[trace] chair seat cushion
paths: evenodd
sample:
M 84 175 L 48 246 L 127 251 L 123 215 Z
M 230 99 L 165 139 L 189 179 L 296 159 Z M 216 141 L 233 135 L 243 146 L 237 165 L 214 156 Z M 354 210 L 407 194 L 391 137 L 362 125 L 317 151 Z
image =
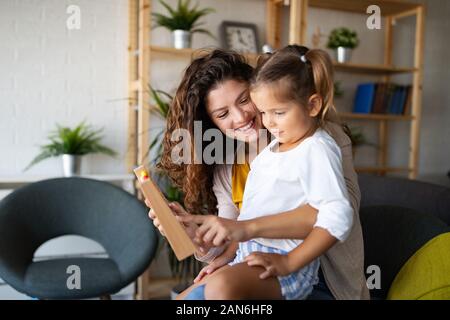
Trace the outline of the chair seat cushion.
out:
M 450 300 L 450 232 L 435 237 L 419 249 L 405 264 L 397 275 L 389 290 L 388 299 L 399 300 Z
M 77 299 L 98 297 L 102 295 L 118 292 L 124 284 L 119 269 L 113 260 L 106 258 L 65 258 L 40 261 L 31 263 L 26 271 L 23 292 L 30 296 L 41 299 Z M 80 275 L 79 289 L 73 287 L 76 283 L 76 276 Z M 71 266 L 77 266 L 73 269 L 69 268 Z

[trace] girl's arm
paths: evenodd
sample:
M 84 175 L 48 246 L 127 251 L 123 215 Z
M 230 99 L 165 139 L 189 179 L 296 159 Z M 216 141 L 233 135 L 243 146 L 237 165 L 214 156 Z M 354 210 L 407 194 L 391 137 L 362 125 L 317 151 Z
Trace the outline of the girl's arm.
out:
M 301 239 L 305 239 L 312 230 L 317 218 L 318 210 L 308 205 L 304 205 L 292 210 L 278 214 L 267 216 L 245 221 L 241 221 L 244 223 L 244 228 L 248 231 L 245 233 L 247 238 L 239 241 L 244 241 L 258 237 L 276 239 L 282 238 Z
M 243 242 L 258 237 L 277 239 L 282 238 L 305 239 L 312 230 L 317 218 L 318 210 L 309 205 L 303 205 L 295 209 L 277 214 L 243 221 L 237 221 L 232 219 L 228 219 L 212 215 L 192 215 L 180 217 L 184 223 L 194 223 L 200 225 L 196 232 L 194 240 L 198 245 L 205 246 L 220 246 L 225 244 L 229 241 Z
M 304 267 L 322 255 L 336 243 L 337 239 L 324 229 L 316 226 L 304 241 L 296 248 L 291 251 L 286 255 L 256 252 L 249 255 L 245 258 L 245 260 L 249 266 L 260 266 L 266 270 L 260 274 L 260 279 L 265 279 L 269 277 L 282 276 L 288 275 Z

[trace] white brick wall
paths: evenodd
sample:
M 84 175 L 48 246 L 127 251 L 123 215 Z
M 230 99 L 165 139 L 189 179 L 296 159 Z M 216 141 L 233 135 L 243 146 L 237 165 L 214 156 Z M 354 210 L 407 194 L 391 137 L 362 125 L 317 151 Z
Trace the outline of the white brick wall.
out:
M 128 96 L 127 87 L 128 4 L 126 0 L 0 0 L 0 175 L 19 175 L 39 150 L 38 146 L 46 142 L 47 133 L 55 128 L 55 123 L 72 126 L 84 120 L 97 127 L 104 127 L 104 143 L 117 151 L 120 155 L 115 159 L 100 155 L 89 155 L 82 165 L 82 173 L 125 173 L 124 157 L 127 139 L 127 100 L 111 101 L 115 99 L 124 99 Z M 50 255 L 63 253 L 67 254 L 92 252 L 99 249 L 90 242 L 82 241 L 68 235 L 65 240 L 59 239 L 46 245 L 46 254 Z M 33 167 L 26 174 L 53 175 L 62 173 L 59 159 L 49 159 Z M 81 30 L 70 30 L 66 29 L 67 5 L 79 5 L 81 12 Z M 0 281 L 0 299 L 28 299 Z M 133 284 L 120 293 L 130 297 L 133 291 Z M 0 199 L 7 193 L 1 191 Z
M 39 145 L 46 142 L 47 133 L 54 128 L 56 123 L 72 126 L 84 120 L 97 127 L 104 127 L 104 143 L 116 150 L 120 155 L 115 159 L 100 155 L 88 156 L 83 167 L 84 173 L 120 173 L 125 172 L 124 154 L 126 149 L 127 129 L 127 104 L 125 100 L 117 101 L 111 100 L 127 98 L 127 85 L 128 5 L 126 0 L 73 0 L 69 1 L 57 0 L 2 0 L 0 4 L 0 55 L 1 66 L 0 91 L 0 146 L 1 150 L 0 175 L 20 174 L 22 170 L 37 153 Z M 57 159 L 50 159 L 30 169 L 26 174 L 53 174 L 61 172 L 60 163 Z M 72 4 L 81 7 L 81 30 L 67 30 L 66 21 L 69 16 L 66 12 L 67 6 Z

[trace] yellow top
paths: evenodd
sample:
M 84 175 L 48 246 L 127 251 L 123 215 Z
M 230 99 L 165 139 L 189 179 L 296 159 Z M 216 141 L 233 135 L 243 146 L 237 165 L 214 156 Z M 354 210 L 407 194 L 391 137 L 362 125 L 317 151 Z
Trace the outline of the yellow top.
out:
M 239 209 L 241 209 L 242 205 L 244 191 L 247 178 L 250 168 L 249 164 L 246 162 L 243 164 L 233 164 L 232 169 L 232 200 Z

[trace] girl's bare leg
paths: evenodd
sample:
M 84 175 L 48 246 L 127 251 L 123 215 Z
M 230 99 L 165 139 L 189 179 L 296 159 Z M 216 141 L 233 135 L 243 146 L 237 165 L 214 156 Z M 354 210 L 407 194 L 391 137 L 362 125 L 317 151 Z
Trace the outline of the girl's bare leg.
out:
M 206 280 L 205 293 L 205 298 L 208 300 L 230 300 L 253 299 L 282 299 L 281 288 L 278 279 L 273 277 L 268 279 L 260 280 L 259 275 L 265 270 L 261 267 L 249 266 L 245 263 L 241 263 L 231 266 L 225 266 L 214 273 Z
M 182 300 L 195 288 L 201 285 L 205 285 L 205 298 L 208 300 L 228 300 L 251 299 L 282 299 L 281 290 L 280 285 L 277 278 L 272 278 L 261 280 L 258 276 L 265 270 L 260 267 L 250 267 L 245 263 L 241 263 L 232 266 L 226 265 L 217 270 L 213 273 L 207 276 L 197 283 L 191 286 L 177 296 L 175 300 Z
M 207 283 L 208 279 L 209 279 L 217 273 L 224 268 L 229 267 L 226 265 L 217 270 L 213 273 L 205 276 L 202 280 L 192 285 L 186 289 L 178 295 L 177 294 L 176 300 L 184 300 L 187 295 L 195 288 L 201 285 L 203 285 Z

